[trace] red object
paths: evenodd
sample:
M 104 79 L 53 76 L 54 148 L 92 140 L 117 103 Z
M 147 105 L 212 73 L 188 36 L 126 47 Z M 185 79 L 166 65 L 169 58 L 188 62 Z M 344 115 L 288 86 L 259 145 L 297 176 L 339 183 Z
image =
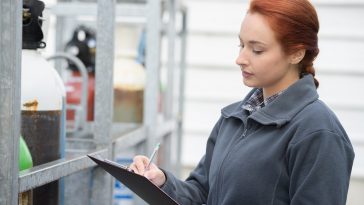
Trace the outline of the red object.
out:
M 65 83 L 66 89 L 66 100 L 67 104 L 71 105 L 75 105 L 79 106 L 82 94 L 82 84 L 79 72 L 73 72 L 72 78 L 69 81 Z M 87 120 L 89 121 L 93 121 L 94 117 L 94 107 L 95 85 L 95 78 L 94 74 L 89 74 L 88 79 L 88 92 L 87 107 L 88 105 L 87 112 Z M 67 109 L 67 120 L 74 120 L 75 116 L 75 110 L 71 109 Z

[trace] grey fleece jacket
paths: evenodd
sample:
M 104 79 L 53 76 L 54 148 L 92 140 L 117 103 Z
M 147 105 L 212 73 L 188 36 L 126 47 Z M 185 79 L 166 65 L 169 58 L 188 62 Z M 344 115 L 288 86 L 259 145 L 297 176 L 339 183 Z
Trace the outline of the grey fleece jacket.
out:
M 354 156 L 353 148 L 345 131 L 334 114 L 318 97 L 312 76 L 306 75 L 290 87 L 276 99 L 265 107 L 250 115 L 241 107 L 254 91 L 250 92 L 244 100 L 230 105 L 222 109 L 222 115 L 214 127 L 207 142 L 206 152 L 196 168 L 185 181 L 179 180 L 170 173 L 165 171 L 167 179 L 162 189 L 182 205 L 196 204 L 221 205 L 345 205 L 349 182 Z

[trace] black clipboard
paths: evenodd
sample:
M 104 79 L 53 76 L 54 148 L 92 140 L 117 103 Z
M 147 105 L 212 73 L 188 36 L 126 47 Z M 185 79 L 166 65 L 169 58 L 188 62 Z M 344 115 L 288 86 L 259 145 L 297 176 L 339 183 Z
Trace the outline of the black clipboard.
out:
M 152 205 L 180 205 L 161 189 L 146 178 L 129 170 L 127 167 L 112 161 L 88 155 L 87 156 L 91 159 L 107 172 L 121 182 L 141 198 L 146 202 Z

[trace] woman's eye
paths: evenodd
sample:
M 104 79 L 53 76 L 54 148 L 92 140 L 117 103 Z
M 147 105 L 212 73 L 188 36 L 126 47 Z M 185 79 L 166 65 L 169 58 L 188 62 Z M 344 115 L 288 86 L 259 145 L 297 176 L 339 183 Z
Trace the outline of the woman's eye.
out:
M 254 50 L 253 48 L 252 52 L 255 54 L 259 54 L 258 55 L 264 52 L 261 50 Z

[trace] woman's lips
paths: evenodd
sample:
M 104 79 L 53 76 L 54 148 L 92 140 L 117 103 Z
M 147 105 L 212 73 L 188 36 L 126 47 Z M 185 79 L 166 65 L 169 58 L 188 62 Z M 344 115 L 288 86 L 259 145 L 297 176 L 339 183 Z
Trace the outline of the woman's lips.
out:
M 253 76 L 253 74 L 246 71 L 243 71 L 242 74 L 244 78 L 248 78 L 252 76 Z

